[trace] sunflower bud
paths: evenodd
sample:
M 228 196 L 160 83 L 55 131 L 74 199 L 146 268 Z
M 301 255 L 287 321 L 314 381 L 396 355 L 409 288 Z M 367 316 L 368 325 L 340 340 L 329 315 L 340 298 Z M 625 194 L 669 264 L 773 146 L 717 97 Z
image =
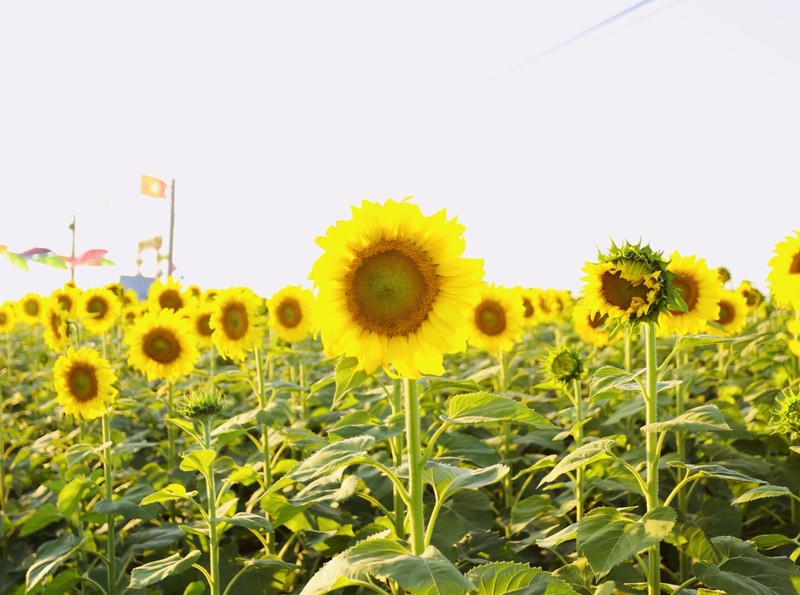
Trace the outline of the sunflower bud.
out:
M 224 410 L 225 402 L 225 396 L 216 388 L 212 387 L 207 389 L 192 389 L 177 406 L 176 408 L 179 413 L 186 417 L 203 421 L 216 416 Z
M 580 378 L 584 371 L 582 358 L 576 349 L 565 345 L 561 345 L 550 349 L 542 365 L 543 371 L 545 375 L 554 380 L 567 384 L 575 380 Z
M 780 396 L 776 402 L 778 409 L 774 413 L 776 418 L 775 427 L 777 431 L 787 434 L 795 435 L 800 434 L 800 393 L 795 393 L 789 389 L 785 389 L 781 398 Z

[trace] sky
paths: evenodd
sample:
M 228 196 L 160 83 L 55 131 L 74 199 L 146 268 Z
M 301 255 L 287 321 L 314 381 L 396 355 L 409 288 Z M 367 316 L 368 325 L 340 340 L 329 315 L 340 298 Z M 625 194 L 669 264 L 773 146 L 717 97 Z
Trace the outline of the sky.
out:
M 442 209 L 465 225 L 466 256 L 484 258 L 487 282 L 580 292 L 583 266 L 613 242 L 642 241 L 669 257 L 674 250 L 729 269 L 734 284 L 747 279 L 764 291 L 774 245 L 800 227 L 798 201 L 800 150 L 800 3 L 791 0 L 542 0 L 402 2 L 346 1 L 255 2 L 47 2 L 0 3 L 0 243 L 15 253 L 40 246 L 68 256 L 73 238 L 68 226 L 76 218 L 76 252 L 105 248 L 114 266 L 76 268 L 76 283 L 86 288 L 136 274 L 137 242 L 169 231 L 169 200 L 140 195 L 142 173 L 175 183 L 174 263 L 176 279 L 205 288 L 247 285 L 266 298 L 286 285 L 312 286 L 307 275 L 321 251 L 314 241 L 364 199 L 376 202 L 410 196 L 427 215 Z M 69 280 L 69 272 L 34 263 L 24 272 L 0 255 L 0 300 L 17 299 L 29 291 L 45 294 Z M 149 252 L 141 269 L 145 276 L 155 274 L 154 254 Z

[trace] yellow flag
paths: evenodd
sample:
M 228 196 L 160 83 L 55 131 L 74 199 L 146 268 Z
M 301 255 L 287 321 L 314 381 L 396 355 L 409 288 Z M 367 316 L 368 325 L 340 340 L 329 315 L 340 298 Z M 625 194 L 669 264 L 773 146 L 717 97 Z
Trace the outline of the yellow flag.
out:
M 148 196 L 166 198 L 165 194 L 167 186 L 167 183 L 157 178 L 146 175 L 142 175 L 141 182 L 141 193 Z

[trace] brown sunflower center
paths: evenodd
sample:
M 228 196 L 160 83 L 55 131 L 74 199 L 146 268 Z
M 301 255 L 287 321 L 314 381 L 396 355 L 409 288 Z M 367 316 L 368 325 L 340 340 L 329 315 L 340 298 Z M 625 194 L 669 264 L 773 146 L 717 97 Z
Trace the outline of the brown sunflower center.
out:
M 39 303 L 34 300 L 27 300 L 24 304 L 24 310 L 27 315 L 32 316 L 38 316 L 40 310 Z
M 244 305 L 239 303 L 231 303 L 224 308 L 222 318 L 223 330 L 229 339 L 238 340 L 245 336 L 249 327 L 248 313 Z
M 721 300 L 719 303 L 719 315 L 716 321 L 719 324 L 724 326 L 730 323 L 734 318 L 735 312 L 733 306 L 725 300 Z
M 210 319 L 210 314 L 201 314 L 196 320 L 196 329 L 199 335 L 205 337 L 210 337 L 213 333 L 213 328 L 212 330 L 209 323 Z
M 181 354 L 181 345 L 178 339 L 173 332 L 165 328 L 155 328 L 148 332 L 143 339 L 143 351 L 147 357 L 161 364 L 168 364 L 173 362 L 179 358 Z
M 8 315 L 4 312 L 0 312 L 0 326 L 5 326 L 8 322 Z
M 475 323 L 477 328 L 485 335 L 494 336 L 503 332 L 506 327 L 506 318 L 504 309 L 499 303 L 493 300 L 484 300 L 475 308 Z
M 407 335 L 414 332 L 428 317 L 439 290 L 436 267 L 427 253 L 409 240 L 384 240 L 365 249 L 357 254 L 345 278 L 347 305 L 349 311 L 357 323 L 367 330 L 390 336 Z
M 175 310 L 176 312 L 182 308 L 184 304 L 181 296 L 179 292 L 172 289 L 165 289 L 159 296 L 158 301 L 161 308 L 165 309 L 169 308 Z
M 587 316 L 587 322 L 591 328 L 596 329 L 604 325 L 608 317 L 606 314 L 595 313 Z
M 57 339 L 61 339 L 63 335 L 61 330 L 62 324 L 62 320 L 60 315 L 57 311 L 52 311 L 50 315 L 50 329 L 53 334 Z
M 294 328 L 302 321 L 302 313 L 300 305 L 296 299 L 288 297 L 282 301 L 277 309 L 277 317 L 281 325 L 287 328 Z
M 105 299 L 99 296 L 93 296 L 88 302 L 86 308 L 89 313 L 93 315 L 93 318 L 98 319 L 104 318 L 109 309 L 109 306 Z
M 90 401 L 98 396 L 98 384 L 96 374 L 96 370 L 92 366 L 80 364 L 75 364 L 69 372 L 69 381 L 70 393 L 75 400 L 82 403 Z
M 608 271 L 603 274 L 602 281 L 602 291 L 604 299 L 609 303 L 625 311 L 630 309 L 635 299 L 638 298 L 647 303 L 647 297 L 649 290 L 646 285 L 642 283 L 635 285 L 623 277 L 621 271 L 613 272 Z
M 692 312 L 696 305 L 699 295 L 699 288 L 696 280 L 690 276 L 679 276 L 674 279 L 672 283 L 687 306 L 687 312 Z
M 57 297 L 57 301 L 59 305 L 59 307 L 65 311 L 69 312 L 72 308 L 72 300 L 69 296 L 61 294 Z
M 800 251 L 793 256 L 789 271 L 790 274 L 800 274 Z
M 532 317 L 534 313 L 534 309 L 531 300 L 527 297 L 522 298 L 524 310 L 524 318 L 528 318 Z

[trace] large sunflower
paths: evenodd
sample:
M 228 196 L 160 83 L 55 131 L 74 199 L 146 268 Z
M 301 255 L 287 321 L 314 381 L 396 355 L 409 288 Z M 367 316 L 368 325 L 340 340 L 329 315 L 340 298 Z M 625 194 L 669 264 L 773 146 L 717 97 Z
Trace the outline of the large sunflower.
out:
M 5 302 L 0 305 L 0 333 L 8 333 L 13 329 L 17 322 L 17 318 L 14 306 L 11 302 Z
M 128 347 L 128 363 L 145 374 L 149 380 L 158 379 L 173 380 L 191 373 L 199 355 L 191 325 L 188 319 L 170 309 L 163 309 L 157 312 L 145 312 L 126 332 L 124 340 Z
M 17 302 L 16 311 L 20 321 L 30 326 L 34 326 L 41 322 L 41 315 L 44 301 L 42 297 L 35 293 L 27 293 Z
M 74 349 L 70 347 L 65 355 L 59 357 L 54 366 L 54 382 L 57 395 L 57 402 L 63 406 L 66 413 L 87 419 L 93 419 L 99 417 L 115 399 L 117 392 L 113 385 L 117 379 L 109 363 L 94 350 L 89 348 Z
M 572 318 L 573 328 L 580 339 L 586 343 L 598 347 L 603 347 L 609 344 L 612 340 L 610 334 L 605 328 L 605 323 L 609 316 L 591 312 L 583 299 L 577 301 L 572 311 Z M 614 341 L 622 337 L 622 333 L 617 333 L 614 338 Z
M 510 351 L 521 338 L 524 332 L 523 322 L 524 314 L 524 307 L 518 298 L 518 294 L 506 288 L 486 284 L 482 289 L 478 300 L 473 308 L 468 341 L 470 345 L 483 350 L 491 354 Z
M 358 358 L 360 367 L 370 374 L 379 367 L 393 366 L 403 377 L 416 378 L 424 374 L 443 375 L 443 354 L 465 350 L 471 307 L 477 302 L 483 275 L 483 260 L 462 258 L 465 245 L 463 237 L 464 227 L 454 219 L 448 220 L 444 209 L 431 216 L 424 216 L 418 206 L 406 201 L 387 200 L 383 205 L 363 200 L 360 208 L 352 207 L 352 218 L 329 227 L 325 236 L 316 240 L 324 252 L 314 264 L 309 277 L 319 289 L 315 307 L 314 326 L 320 330 L 325 352 L 329 357 L 344 355 Z
M 659 334 L 666 336 L 674 334 L 681 335 L 697 334 L 704 332 L 709 321 L 716 320 L 719 314 L 719 300 L 723 289 L 716 270 L 709 269 L 704 258 L 698 259 L 694 256 L 682 256 L 676 251 L 672 255 L 667 269 L 676 275 L 672 282 L 686 305 L 686 311 L 676 311 L 671 309 L 666 312 L 661 312 L 659 318 Z
M 153 282 L 150 286 L 147 299 L 148 305 L 151 310 L 156 311 L 163 309 L 171 309 L 178 312 L 187 307 L 193 300 L 192 295 L 182 289 L 181 285 L 171 277 L 168 277 L 165 283 L 158 279 Z
M 218 351 L 223 357 L 233 360 L 244 360 L 257 344 L 262 340 L 263 325 L 258 313 L 261 305 L 258 297 L 249 289 L 242 287 L 234 287 L 220 290 L 213 302 L 214 311 L 209 321 L 209 325 L 213 331 L 212 340 Z
M 101 335 L 109 331 L 118 319 L 121 309 L 120 301 L 111 290 L 104 288 L 93 288 L 86 290 L 82 293 L 78 307 L 78 313 L 86 330 L 97 335 Z
M 736 292 L 723 289 L 718 303 L 719 307 L 719 313 L 717 318 L 713 322 L 720 326 L 708 325 L 708 333 L 716 335 L 728 336 L 739 335 L 746 325 L 748 312 L 748 308 L 746 300 L 744 296 Z
M 774 247 L 775 254 L 769 261 L 770 270 L 767 277 L 771 293 L 776 304 L 780 306 L 791 306 L 800 311 L 800 231 L 795 231 L 793 236 L 788 236 Z
M 67 314 L 62 308 L 61 304 L 56 299 L 52 298 L 44 302 L 41 319 L 45 329 L 43 336 L 45 342 L 52 351 L 61 352 L 65 350 L 68 344 L 67 325 Z
M 299 286 L 287 286 L 279 291 L 268 300 L 267 305 L 269 316 L 269 326 L 276 330 L 281 339 L 289 343 L 299 341 L 307 337 L 312 329 L 312 315 L 314 300 L 314 296 L 312 292 Z

